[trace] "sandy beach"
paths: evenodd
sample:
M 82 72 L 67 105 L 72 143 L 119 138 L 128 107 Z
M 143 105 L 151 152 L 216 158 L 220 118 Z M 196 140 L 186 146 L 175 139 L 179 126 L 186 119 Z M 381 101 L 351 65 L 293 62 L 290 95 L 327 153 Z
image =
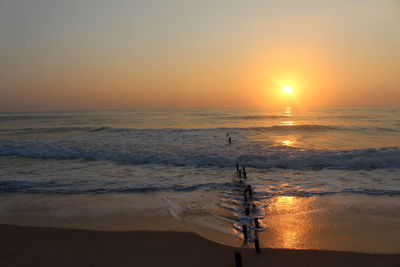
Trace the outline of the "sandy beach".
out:
M 193 233 L 175 232 L 136 231 L 132 232 L 116 232 L 77 230 L 0 225 L 0 266 L 7 266 L 157 266 L 235 266 L 234 257 L 235 248 L 222 245 L 205 239 Z M 386 255 L 340 252 L 326 251 L 302 250 L 263 249 L 262 254 L 257 255 L 253 249 L 242 249 L 243 266 L 373 266 L 400 266 L 400 255 Z

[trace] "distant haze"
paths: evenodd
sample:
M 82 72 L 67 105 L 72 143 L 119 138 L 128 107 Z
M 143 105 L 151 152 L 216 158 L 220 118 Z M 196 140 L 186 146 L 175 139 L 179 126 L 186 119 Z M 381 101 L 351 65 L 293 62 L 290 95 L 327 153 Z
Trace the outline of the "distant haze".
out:
M 332 1 L 310 0 L 258 0 L 250 1 L 228 0 L 221 1 L 163 0 L 131 1 L 79 0 L 0 0 L 0 111 L 147 108 L 186 107 L 270 106 L 291 104 L 309 106 L 400 105 L 400 3 L 394 0 L 342 0 Z M 283 96 L 280 87 L 287 84 L 294 87 L 294 96 Z

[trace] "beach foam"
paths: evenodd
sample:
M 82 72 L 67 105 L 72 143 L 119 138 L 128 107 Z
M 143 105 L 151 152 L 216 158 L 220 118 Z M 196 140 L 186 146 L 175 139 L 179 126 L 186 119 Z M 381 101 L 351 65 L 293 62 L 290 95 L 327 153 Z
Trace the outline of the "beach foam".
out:
M 82 159 L 137 164 L 169 164 L 181 166 L 202 166 L 225 167 L 233 166 L 237 163 L 251 167 L 258 168 L 319 169 L 328 168 L 357 170 L 361 169 L 400 168 L 400 148 L 396 147 L 388 148 L 376 148 L 352 150 L 306 150 L 298 148 L 279 147 L 266 144 L 258 144 L 254 142 L 247 142 L 247 145 L 240 145 L 228 147 L 224 144 L 217 144 L 209 138 L 204 138 L 193 136 L 178 135 L 172 136 L 168 133 L 162 134 L 155 133 L 138 133 L 130 137 L 126 136 L 120 139 L 118 135 L 112 136 L 97 136 L 87 135 L 53 139 L 25 141 L 0 141 L 0 156 L 17 156 L 31 158 L 62 159 Z M 190 138 L 198 139 L 191 142 Z

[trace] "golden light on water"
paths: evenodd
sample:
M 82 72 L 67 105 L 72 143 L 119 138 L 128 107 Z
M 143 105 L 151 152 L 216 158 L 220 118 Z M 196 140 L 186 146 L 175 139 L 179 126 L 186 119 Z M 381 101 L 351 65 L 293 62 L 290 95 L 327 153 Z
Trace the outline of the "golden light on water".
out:
M 290 106 L 286 106 L 284 109 L 284 115 L 287 116 L 292 116 L 292 107 Z
M 281 196 L 276 198 L 274 204 L 281 210 L 286 209 L 284 210 L 292 209 L 296 201 L 296 197 L 292 196 Z M 286 185 L 288 184 L 283 184 Z
M 297 225 L 294 227 L 293 225 L 289 225 L 285 227 L 280 229 L 282 246 L 288 248 L 294 248 L 298 246 L 299 240 L 301 240 L 301 237 L 305 234 L 304 227 Z M 282 196 L 277 199 L 277 205 L 280 206 L 281 210 L 291 210 L 296 203 L 296 199 L 295 197 L 287 196 Z
M 268 246 L 284 248 L 305 248 L 306 246 L 304 242 L 308 239 L 307 236 L 312 225 L 310 222 L 310 218 L 307 213 L 308 199 L 291 196 L 278 196 L 280 197 L 275 197 L 268 209 L 270 219 L 267 224 L 269 238 L 270 238 Z
M 294 121 L 282 121 L 282 125 L 287 126 L 293 126 L 294 125 Z
M 283 140 L 282 143 L 282 145 L 287 146 L 292 146 L 294 143 L 294 141 L 290 140 Z

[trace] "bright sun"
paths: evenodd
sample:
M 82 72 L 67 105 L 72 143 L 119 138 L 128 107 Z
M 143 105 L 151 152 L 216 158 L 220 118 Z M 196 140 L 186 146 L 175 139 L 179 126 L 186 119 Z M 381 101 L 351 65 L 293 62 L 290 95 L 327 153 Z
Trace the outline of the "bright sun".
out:
M 288 85 L 285 85 L 283 88 L 283 92 L 286 94 L 292 94 L 293 92 L 293 87 Z

